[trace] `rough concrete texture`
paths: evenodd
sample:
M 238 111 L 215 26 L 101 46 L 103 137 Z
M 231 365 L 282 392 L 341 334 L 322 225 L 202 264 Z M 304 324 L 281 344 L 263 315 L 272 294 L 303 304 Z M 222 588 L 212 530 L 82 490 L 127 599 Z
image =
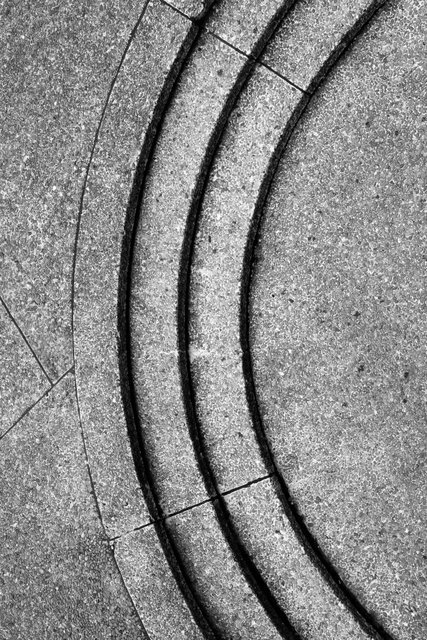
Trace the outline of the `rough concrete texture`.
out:
M 1 442 L 0 491 L 2 508 L 0 518 L 0 637 L 5 640 L 78 638 L 139 640 L 146 637 L 122 583 L 100 523 L 87 472 L 74 392 L 74 377 L 68 374 Z
M 118 360 L 117 320 L 117 300 L 122 242 L 130 194 L 142 147 L 150 136 L 153 114 L 173 68 L 192 29 L 191 22 L 164 4 L 156 1 L 149 5 L 126 55 L 112 92 L 99 133 L 84 197 L 76 261 L 75 318 L 74 322 L 79 403 L 90 463 L 105 526 L 110 536 L 117 536 L 150 520 L 135 471 L 123 408 Z
M 273 30 L 292 3 L 291 0 L 283 2 L 283 0 L 259 0 L 255 3 L 251 0 L 217 0 L 212 9 L 207 22 L 206 28 L 247 55 L 257 56 L 263 47 Z
M 128 589 L 151 640 L 162 640 L 166 638 L 173 638 L 189 640 L 203 640 L 204 636 L 197 624 L 171 572 L 153 526 L 149 526 L 121 537 L 114 545 L 114 554 Z
M 270 589 L 283 609 L 287 613 L 294 628 L 306 640 L 366 640 L 372 636 L 362 630 L 353 615 L 337 597 L 304 550 L 278 500 L 271 479 L 266 479 L 247 488 L 227 495 L 225 499 L 233 522 L 240 537 Z
M 55 380 L 72 365 L 70 297 L 71 293 L 71 275 L 76 219 L 86 167 L 107 92 L 127 41 L 141 9 L 140 3 L 133 0 L 112 0 L 106 9 L 103 2 L 94 2 L 87 5 L 69 0 L 59 3 L 54 0 L 48 0 L 35 6 L 33 2 L 3 2 L 0 11 L 0 64 L 2 81 L 0 88 L 0 114 L 2 131 L 0 153 L 2 172 L 0 187 L 0 254 L 1 258 L 0 281 L 1 294 L 50 376 Z
M 216 0 L 168 0 L 167 4 L 179 10 L 189 18 L 194 19 L 199 19 L 203 17 L 209 9 L 210 7 Z
M 43 371 L 24 339 L 20 331 L 13 321 L 4 305 L 0 302 L 0 334 L 1 338 L 0 347 L 0 438 L 21 416 L 50 387 L 50 382 Z
M 242 56 L 210 35 L 203 35 L 180 79 L 179 85 L 165 117 L 145 186 L 135 242 L 131 298 L 131 340 L 135 388 L 140 412 L 141 428 L 151 471 L 164 513 L 170 513 L 207 498 L 206 490 L 197 465 L 192 441 L 190 437 L 182 392 L 177 343 L 177 309 L 179 294 L 178 281 L 182 248 L 184 243 L 187 218 L 205 156 L 208 143 L 227 99 L 245 62 Z
M 383 4 L 385 0 L 362 0 L 339 2 L 332 2 L 328 0 L 302 0 L 295 3 L 292 9 L 280 26 L 275 38 L 270 42 L 262 57 L 262 62 L 266 64 L 286 78 L 304 90 L 310 90 L 312 81 L 321 70 L 324 63 L 334 51 L 336 56 L 341 50 L 339 46 L 341 42 L 345 46 L 348 42 L 358 18 L 366 12 L 370 13 Z
M 263 67 L 258 67 L 242 94 L 233 112 L 211 171 L 199 217 L 191 270 L 190 325 L 190 359 L 196 399 L 196 407 L 207 452 L 220 491 L 228 490 L 266 475 L 272 469 L 266 469 L 260 453 L 247 402 L 240 341 L 240 290 L 246 243 L 261 185 L 284 126 L 291 116 L 301 97 L 300 92 Z
M 293 97 L 302 108 L 310 94 L 294 92 L 281 76 L 292 68 L 306 89 L 337 42 L 346 43 L 365 4 L 299 2 L 264 59 L 264 70 L 255 61 L 291 2 L 219 0 L 205 23 L 199 11 L 209 4 L 200 0 L 74 3 L 7 3 L 1 4 L 0 176 L 0 304 L 2 336 L 0 392 L 6 430 L 0 438 L 0 544 L 0 638 L 5 640 L 70 638 L 87 640 L 205 638 L 360 640 L 363 634 L 296 540 L 276 486 L 277 470 L 266 480 L 272 462 L 259 456 L 244 397 L 238 327 L 240 285 L 250 277 L 249 260 L 242 266 L 245 240 L 262 177 L 273 177 L 267 161 L 288 122 Z M 356 595 L 397 640 L 425 640 L 425 583 L 425 334 L 424 189 L 425 77 L 425 9 L 418 0 L 390 0 L 390 6 L 348 55 L 302 122 L 275 181 L 258 252 L 253 303 L 252 341 L 257 387 L 271 448 L 306 524 Z M 187 284 L 199 201 L 206 190 L 196 249 L 197 270 L 190 296 L 212 356 L 200 370 L 208 392 L 186 379 Z M 208 498 L 201 472 L 210 475 L 189 409 L 195 389 L 211 466 L 227 496 Z M 131 347 L 142 427 L 140 442 L 133 431 L 125 382 L 132 376 L 123 346 Z M 126 263 L 138 191 L 144 189 L 134 257 L 133 286 L 128 290 Z M 154 488 L 167 518 L 152 524 L 141 488 Z M 147 476 L 141 485 L 132 458 L 145 446 Z M 131 289 L 132 333 L 129 342 L 123 312 Z M 243 423 L 249 448 L 235 437 Z M 276 601 L 274 626 L 268 614 L 273 597 Z M 201 353 L 194 343 L 190 350 L 194 365 Z M 250 391 L 249 359 L 242 362 Z M 283 632 L 287 617 L 298 632 Z
M 172 533 L 188 571 L 192 584 L 196 591 L 200 600 L 214 621 L 219 637 L 230 638 L 237 640 L 251 639 L 256 640 L 276 640 L 282 637 L 271 621 L 243 575 L 224 537 L 217 519 L 213 505 L 210 502 L 167 519 L 166 523 L 168 528 Z
M 281 471 L 312 533 L 352 590 L 395 636 L 403 640 L 426 637 L 426 478 L 425 469 L 426 447 L 426 302 L 425 131 L 426 83 L 425 4 L 410 0 L 390 3 L 342 62 L 312 104 L 282 160 L 263 220 L 253 292 L 252 344 L 257 388 L 267 431 Z

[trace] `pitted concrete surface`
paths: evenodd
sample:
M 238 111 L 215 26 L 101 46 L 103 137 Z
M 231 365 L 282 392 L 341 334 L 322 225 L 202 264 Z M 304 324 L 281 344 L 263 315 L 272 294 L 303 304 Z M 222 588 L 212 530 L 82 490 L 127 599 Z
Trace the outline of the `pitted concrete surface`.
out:
M 0 639 L 146 639 L 425 640 L 427 629 L 426 599 L 425 214 L 426 9 L 418 0 L 380 0 L 334 3 L 315 0 L 244 2 L 237 0 L 156 0 L 112 2 L 1 4 L 0 279 L 0 472 L 1 478 Z

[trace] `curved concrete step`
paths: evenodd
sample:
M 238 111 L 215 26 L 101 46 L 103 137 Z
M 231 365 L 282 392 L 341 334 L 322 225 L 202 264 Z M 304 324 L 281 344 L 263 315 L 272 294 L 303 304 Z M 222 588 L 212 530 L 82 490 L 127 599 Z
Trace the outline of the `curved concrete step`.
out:
M 275 466 L 262 432 L 260 450 L 257 438 L 262 430 L 255 408 L 247 400 L 249 380 L 241 346 L 242 318 L 248 305 L 241 306 L 247 292 L 249 263 L 247 259 L 261 205 L 277 160 L 299 116 L 310 97 L 284 81 L 282 77 L 261 66 L 254 73 L 233 112 L 212 167 L 199 216 L 192 260 L 190 304 L 189 354 L 197 414 L 206 460 L 218 490 L 223 493 L 275 472 Z M 349 638 L 386 637 L 381 628 L 372 624 L 369 616 L 344 588 L 339 579 L 316 554 L 310 540 L 301 541 L 301 528 L 285 502 L 285 509 L 268 479 L 249 488 L 234 492 L 226 500 L 232 522 L 241 539 L 248 542 L 248 551 L 273 595 L 297 630 L 308 638 Z M 372 14 L 378 3 L 368 7 L 361 1 L 343 33 L 342 23 L 338 28 L 331 14 L 331 24 L 323 15 L 323 26 L 333 35 L 331 49 L 324 51 L 325 58 L 307 65 L 312 74 L 307 84 L 313 91 L 349 41 Z M 287 18 L 269 47 L 270 51 L 286 49 Z M 259 523 L 270 523 L 276 529 L 284 516 L 285 523 L 276 537 Z M 280 68 L 280 60 L 270 57 L 268 66 Z M 254 401 L 254 393 L 249 390 L 250 400 Z M 309 21 L 307 25 L 309 36 L 312 25 Z
M 121 386 L 120 353 L 117 337 L 117 328 L 121 321 L 117 299 L 120 293 L 122 252 L 126 250 L 128 228 L 131 228 L 136 204 L 135 198 L 160 118 L 183 62 L 198 31 L 192 22 L 159 0 L 152 0 L 146 3 L 124 54 L 106 104 L 95 142 L 84 190 L 77 234 L 75 271 L 73 293 L 73 334 L 79 411 L 89 468 L 104 529 L 113 546 L 115 557 L 135 606 L 153 640 L 177 637 L 196 638 L 211 637 L 198 627 L 196 611 L 187 604 L 175 577 L 179 575 L 179 567 L 174 566 L 173 553 L 164 556 L 165 544 L 160 541 L 153 527 L 132 533 L 136 529 L 151 522 L 148 508 L 142 493 L 129 436 Z
M 200 454 L 186 396 L 186 374 L 183 370 L 183 352 L 179 345 L 182 331 L 182 295 L 181 266 L 189 249 L 186 243 L 211 157 L 231 107 L 254 63 L 212 33 L 204 33 L 195 46 L 165 115 L 144 186 L 134 244 L 130 296 L 130 329 L 133 381 L 143 453 L 160 519 L 166 517 L 165 526 L 193 585 L 195 596 L 217 634 L 235 638 L 276 638 L 285 632 L 290 639 L 294 635 L 286 622 L 276 618 L 273 623 L 247 582 L 247 570 L 240 568 L 242 558 L 235 559 L 223 535 L 225 524 L 217 520 L 218 502 L 215 507 L 208 501 L 215 492 L 200 472 L 198 458 Z M 285 11 L 288 3 L 270 3 L 272 12 L 263 14 L 264 26 L 260 40 L 265 42 L 277 22 L 278 7 Z M 235 11 L 236 2 L 223 2 Z M 252 29 L 249 21 L 245 28 Z

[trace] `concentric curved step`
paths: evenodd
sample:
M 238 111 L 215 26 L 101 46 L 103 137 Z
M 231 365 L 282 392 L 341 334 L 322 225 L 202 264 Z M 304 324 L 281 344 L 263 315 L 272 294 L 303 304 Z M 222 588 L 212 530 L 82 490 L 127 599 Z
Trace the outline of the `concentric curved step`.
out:
M 165 518 L 164 525 L 189 577 L 199 603 L 216 633 L 235 638 L 280 638 L 279 629 L 291 638 L 293 633 L 285 618 L 274 617 L 274 606 L 267 602 L 268 615 L 247 582 L 251 569 L 240 557 L 237 563 L 223 535 L 226 523 L 219 524 L 216 514 L 217 504 L 210 501 L 215 492 L 200 472 L 195 445 L 197 434 L 191 427 L 182 349 L 180 345 L 182 294 L 181 265 L 186 264 L 187 240 L 212 154 L 231 107 L 254 63 L 213 34 L 203 33 L 193 50 L 164 118 L 143 190 L 133 252 L 133 263 L 130 296 L 130 329 L 133 383 L 143 450 L 159 518 Z M 263 13 L 264 27 L 254 49 L 260 48 L 259 40 L 265 42 L 277 22 L 277 13 L 282 3 L 271 3 L 271 13 Z M 236 4 L 224 2 L 224 6 L 234 8 Z
M 235 108 L 211 170 L 198 221 L 191 273 L 189 353 L 198 420 L 207 458 L 219 492 L 226 492 L 275 471 L 267 450 L 262 456 L 253 427 L 254 414 L 247 402 L 247 393 L 241 346 L 241 295 L 245 293 L 248 266 L 245 262 L 248 242 L 275 162 L 309 96 L 296 89 L 266 68 L 260 67 L 254 73 Z M 382 633 L 372 626 L 366 612 L 354 608 L 345 591 L 341 593 L 353 612 L 346 610 L 328 582 L 334 578 L 325 570 L 323 577 L 313 564 L 313 554 L 304 549 L 299 538 L 300 530 L 295 531 L 287 519 L 290 508 L 284 510 L 271 481 L 267 479 L 226 498 L 231 519 L 242 540 L 247 541 L 249 552 L 269 587 L 297 630 L 308 638 L 364 638 Z M 359 12 L 348 28 L 353 35 L 371 14 L 372 6 L 366 13 L 366 3 L 360 3 Z M 331 66 L 342 49 L 342 40 L 349 41 L 348 33 L 333 34 L 338 45 L 326 53 Z M 320 59 L 309 84 L 314 87 L 324 75 L 328 60 Z M 268 48 L 280 50 L 275 40 L 279 40 L 286 49 L 286 29 L 282 27 Z M 274 58 L 270 58 L 269 67 L 279 67 Z M 260 522 L 271 524 L 270 535 Z M 296 590 L 295 565 L 299 569 Z M 342 586 L 338 580 L 335 586 L 339 593 Z
M 385 640 L 389 637 L 348 591 L 305 529 L 281 478 L 258 411 L 249 351 L 248 306 L 251 255 L 261 211 L 279 158 L 294 127 L 314 91 L 344 48 L 382 2 L 362 0 L 344 4 L 340 12 L 326 1 L 298 2 L 289 14 L 290 1 L 266 0 L 255 5 L 252 1 L 152 0 L 146 3 L 118 71 L 98 131 L 85 186 L 78 237 L 74 294 L 74 331 L 79 407 L 90 469 L 103 523 L 127 588 L 152 640 L 219 638 L 333 640 Z M 259 58 L 279 23 L 286 16 L 263 56 Z

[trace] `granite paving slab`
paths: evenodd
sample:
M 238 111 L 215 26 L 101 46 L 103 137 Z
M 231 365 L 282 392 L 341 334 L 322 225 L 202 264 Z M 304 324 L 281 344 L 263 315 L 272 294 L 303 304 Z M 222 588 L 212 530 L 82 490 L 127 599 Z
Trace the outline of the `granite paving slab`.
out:
M 95 134 L 109 88 L 124 49 L 141 9 L 140 3 L 133 0 L 112 0 L 108 3 L 94 2 L 87 5 L 69 0 L 59 3 L 54 0 L 36 4 L 28 1 L 2 3 L 0 10 L 0 64 L 2 81 L 0 87 L 0 163 L 2 167 L 0 182 L 0 293 L 49 374 L 55 380 L 72 365 L 71 318 L 70 311 L 72 262 L 76 221 L 84 176 Z
M 0 431 L 0 438 L 10 429 L 21 416 L 46 391 L 50 388 L 51 383 L 24 338 L 19 328 L 15 323 L 8 310 L 0 299 Z
M 279 468 L 310 531 L 354 593 L 393 636 L 402 640 L 426 637 L 425 542 L 426 520 L 426 413 L 426 317 L 425 114 L 427 99 L 425 40 L 426 6 L 415 1 L 390 2 L 342 61 L 311 105 L 281 162 L 264 215 L 256 258 L 253 287 L 251 337 L 256 386 L 264 423 Z
M 87 470 L 74 391 L 74 376 L 69 374 L 1 440 L 0 491 L 1 502 L 0 521 L 0 636 L 2 640 L 86 638 L 97 640 L 139 640 L 147 638 L 121 579 L 100 522 Z
M 154 0 L 148 6 L 124 59 L 107 105 L 98 135 L 82 204 L 81 221 L 77 243 L 74 307 L 74 327 L 76 370 L 80 411 L 91 469 L 104 523 L 111 538 L 120 535 L 150 521 L 149 515 L 135 467 L 124 410 L 119 365 L 118 325 L 119 321 L 118 299 L 121 257 L 134 185 L 143 169 L 158 120 L 179 68 L 194 35 L 194 28 L 191 22 L 163 3 Z

